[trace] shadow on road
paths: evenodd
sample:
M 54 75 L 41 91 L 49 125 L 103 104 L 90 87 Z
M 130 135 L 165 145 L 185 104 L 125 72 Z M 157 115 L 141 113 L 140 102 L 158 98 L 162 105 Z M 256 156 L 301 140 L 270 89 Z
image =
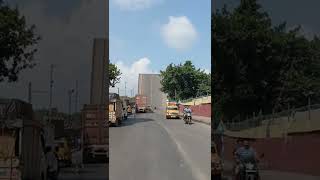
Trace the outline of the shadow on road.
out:
M 132 118 L 128 118 L 128 119 L 123 121 L 120 127 L 130 126 L 138 123 L 142 123 L 147 122 L 154 121 L 153 119 L 139 118 L 136 116 L 136 118 L 130 117 Z

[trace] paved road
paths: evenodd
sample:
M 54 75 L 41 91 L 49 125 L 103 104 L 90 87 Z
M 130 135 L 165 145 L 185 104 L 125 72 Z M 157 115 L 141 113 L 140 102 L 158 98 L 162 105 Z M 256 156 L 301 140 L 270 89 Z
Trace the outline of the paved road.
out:
M 260 175 L 262 180 L 301 180 L 320 180 L 320 177 L 318 177 L 310 175 L 294 173 L 286 172 L 275 171 L 267 170 L 260 170 Z M 232 163 L 230 162 L 225 162 L 225 166 L 224 167 L 227 172 L 226 176 L 225 176 L 227 180 L 231 180 L 233 179 L 231 175 L 230 175 L 232 167 Z
M 125 121 L 121 127 L 113 127 L 109 129 L 110 157 L 110 179 L 115 180 L 174 180 L 210 180 L 210 126 L 204 124 L 198 123 L 191 125 L 185 125 L 182 120 L 165 120 L 163 115 L 155 113 L 147 113 L 145 114 L 137 114 L 135 119 L 131 118 Z
M 83 169 L 81 170 L 79 174 L 75 174 L 73 170 L 73 168 L 65 168 L 61 169 L 61 172 L 59 176 L 58 180 L 108 180 L 108 164 L 85 164 Z

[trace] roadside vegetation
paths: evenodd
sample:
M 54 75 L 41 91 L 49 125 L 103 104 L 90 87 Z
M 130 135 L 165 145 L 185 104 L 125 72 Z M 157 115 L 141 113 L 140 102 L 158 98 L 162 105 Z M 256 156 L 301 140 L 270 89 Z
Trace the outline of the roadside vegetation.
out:
M 120 81 L 121 77 L 120 77 L 122 73 L 121 72 L 115 64 L 109 63 L 109 69 L 108 67 L 109 77 L 109 87 L 115 87 L 116 84 L 120 83 Z
M 223 115 L 224 121 L 230 121 L 236 117 L 242 120 L 249 116 L 252 116 L 253 112 L 257 113 L 269 114 L 285 110 L 289 107 L 299 107 L 308 105 L 308 99 L 311 95 L 312 103 L 319 103 L 320 97 L 320 40 L 318 36 L 308 37 L 303 33 L 303 29 L 299 26 L 289 28 L 285 22 L 277 25 L 273 24 L 269 14 L 265 12 L 259 3 L 255 0 L 242 0 L 238 7 L 231 10 L 226 7 L 215 12 L 212 17 L 212 41 L 213 77 L 213 113 L 217 123 Z
M 177 65 L 173 64 L 168 65 L 166 69 L 160 72 L 162 89 L 160 90 L 169 95 L 169 99 L 176 100 L 184 100 L 201 96 L 210 95 L 211 93 L 211 73 L 205 73 L 204 70 L 198 69 L 193 65 L 191 61 L 187 61 L 182 64 Z
M 17 8 L 12 8 L 6 3 L 2 0 L 0 0 L 0 82 L 13 82 L 18 81 L 21 71 L 32 68 L 37 64 L 34 61 L 34 56 L 37 51 L 36 44 L 40 41 L 40 36 L 35 33 L 35 25 L 28 25 L 28 23 L 23 15 L 21 15 Z

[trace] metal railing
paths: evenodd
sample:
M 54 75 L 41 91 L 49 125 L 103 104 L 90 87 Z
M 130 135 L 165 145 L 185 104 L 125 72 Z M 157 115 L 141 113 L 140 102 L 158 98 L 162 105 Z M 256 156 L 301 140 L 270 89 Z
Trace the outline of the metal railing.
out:
M 253 128 L 263 125 L 267 125 L 268 126 L 280 124 L 282 121 L 287 120 L 287 122 L 294 121 L 304 121 L 311 120 L 311 115 L 315 113 L 318 109 L 319 111 L 319 116 L 320 114 L 320 104 L 316 104 L 309 106 L 305 106 L 298 108 L 291 109 L 271 114 L 263 115 L 261 113 L 256 116 L 240 121 L 239 117 L 234 118 L 231 122 L 226 122 L 224 123 L 227 129 L 233 131 L 238 131 L 246 129 Z M 299 118 L 295 118 L 297 117 L 297 113 L 299 114 Z
M 204 98 L 208 98 L 212 96 L 210 95 L 203 95 L 205 96 L 201 96 L 187 99 L 183 100 L 181 100 L 181 103 L 185 103 L 197 100 L 198 99 Z

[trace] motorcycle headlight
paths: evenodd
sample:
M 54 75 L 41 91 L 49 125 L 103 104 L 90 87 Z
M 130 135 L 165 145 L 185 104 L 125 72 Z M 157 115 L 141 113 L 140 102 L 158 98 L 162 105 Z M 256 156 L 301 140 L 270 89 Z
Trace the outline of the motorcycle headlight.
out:
M 246 163 L 246 168 L 250 170 L 252 170 L 254 167 L 254 165 L 250 163 L 248 163 L 247 165 Z

